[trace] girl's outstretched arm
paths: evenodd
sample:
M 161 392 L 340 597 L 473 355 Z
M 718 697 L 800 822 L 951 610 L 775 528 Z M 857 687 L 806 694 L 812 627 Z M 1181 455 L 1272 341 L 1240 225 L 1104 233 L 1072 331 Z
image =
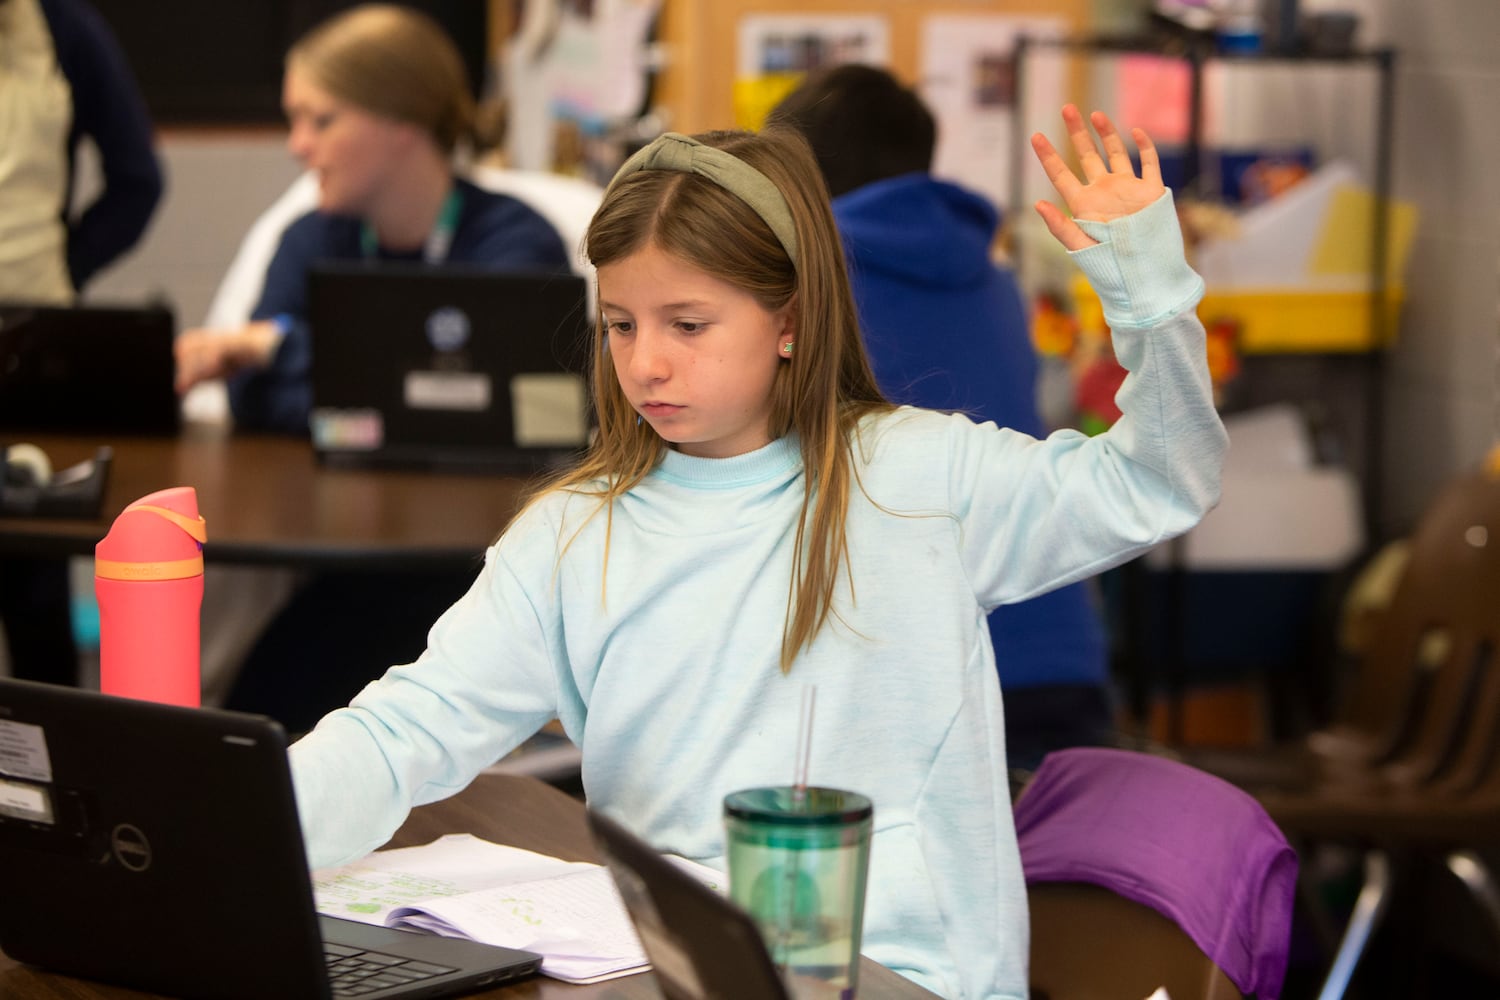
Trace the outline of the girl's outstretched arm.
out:
M 1131 214 L 1155 202 L 1164 191 L 1157 152 L 1149 136 L 1139 127 L 1130 131 L 1140 153 L 1141 172 L 1138 178 L 1123 139 L 1107 115 L 1094 111 L 1089 117 L 1102 143 L 1104 155 L 1100 153 L 1080 111 L 1072 103 L 1064 106 L 1061 113 L 1084 174 L 1080 181 L 1047 138 L 1039 132 L 1032 135 L 1031 145 L 1048 177 L 1068 208 L 1068 214 L 1049 201 L 1038 201 L 1035 206 L 1051 233 L 1070 251 L 1080 250 L 1096 244 L 1073 219 L 1106 222 Z

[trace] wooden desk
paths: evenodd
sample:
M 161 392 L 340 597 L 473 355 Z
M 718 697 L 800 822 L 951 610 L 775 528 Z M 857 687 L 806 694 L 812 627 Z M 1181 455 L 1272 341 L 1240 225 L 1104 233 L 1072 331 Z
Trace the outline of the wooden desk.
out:
M 119 438 L 29 434 L 24 437 L 47 452 L 56 471 L 93 457 L 100 445 L 112 446 L 114 457 L 100 521 L 0 517 L 0 551 L 89 556 L 120 510 L 143 495 L 173 486 L 194 486 L 207 527 L 206 559 L 312 568 L 453 568 L 473 565 L 517 510 L 527 479 L 515 476 L 326 468 L 317 463 L 308 442 L 296 438 L 232 434 L 220 427 L 190 424 L 177 438 Z
M 388 846 L 406 846 L 425 843 L 447 832 L 466 831 L 490 840 L 573 860 L 599 861 L 585 823 L 583 803 L 535 779 L 511 775 L 484 774 L 459 796 L 415 810 Z M 22 967 L 0 954 L 0 995 L 10 1000 L 143 1000 L 150 995 L 96 984 Z M 660 1000 L 654 977 L 647 973 L 585 986 L 573 986 L 542 976 L 514 985 L 475 995 L 495 1000 L 517 998 L 542 1000 Z M 860 1000 L 918 1000 L 935 996 L 895 973 L 867 959 L 861 965 L 859 992 Z

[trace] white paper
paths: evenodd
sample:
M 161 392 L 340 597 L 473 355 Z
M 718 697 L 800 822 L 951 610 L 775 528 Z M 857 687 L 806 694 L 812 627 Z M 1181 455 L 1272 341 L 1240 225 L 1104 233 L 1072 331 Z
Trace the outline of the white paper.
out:
M 589 122 L 612 121 L 634 117 L 644 103 L 650 66 L 648 55 L 651 26 L 659 11 L 660 0 L 595 0 L 587 14 L 574 4 L 562 4 L 546 58 L 554 105 L 570 117 Z
M 983 194 L 997 207 L 1005 207 L 1010 196 L 1013 118 L 1015 114 L 1013 54 L 1017 36 L 1054 37 L 1064 34 L 1068 25 L 1063 19 L 993 15 L 931 15 L 923 19 L 918 89 L 938 120 L 938 142 L 932 172 Z M 1062 63 L 1057 60 L 1032 60 L 1027 77 L 1028 108 L 1046 107 L 1055 115 L 1062 102 Z
M 45 783 L 52 781 L 52 770 L 44 730 L 40 726 L 0 719 L 0 772 L 18 778 Z
M 1310 286 L 1309 261 L 1324 226 L 1326 210 L 1338 187 L 1359 183 L 1355 169 L 1347 161 L 1331 161 L 1280 195 L 1240 214 L 1237 235 L 1231 238 L 1208 238 L 1199 244 L 1192 263 L 1210 289 L 1219 290 L 1239 288 L 1290 288 Z

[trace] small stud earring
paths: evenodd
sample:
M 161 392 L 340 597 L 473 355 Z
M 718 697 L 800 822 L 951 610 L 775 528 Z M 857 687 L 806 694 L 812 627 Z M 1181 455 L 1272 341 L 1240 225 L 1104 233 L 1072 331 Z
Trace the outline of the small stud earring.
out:
M 789 355 L 793 352 L 793 342 L 787 342 L 782 345 L 782 353 Z

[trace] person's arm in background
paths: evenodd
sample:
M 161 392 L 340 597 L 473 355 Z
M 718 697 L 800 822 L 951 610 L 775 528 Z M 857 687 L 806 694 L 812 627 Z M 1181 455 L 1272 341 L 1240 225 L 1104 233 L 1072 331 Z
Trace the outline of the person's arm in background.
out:
M 145 104 L 125 57 L 105 21 L 94 9 L 77 0 L 42 0 L 41 5 L 51 31 L 59 66 L 68 81 L 73 103 L 73 123 L 69 138 L 70 164 L 84 135 L 92 139 L 99 152 L 103 178 L 102 192 L 68 227 L 68 264 L 74 287 L 80 291 L 95 274 L 137 244 L 159 202 L 164 188 L 162 171 L 153 147 L 153 127 Z
M 287 227 L 267 269 L 262 293 L 247 324 L 233 329 L 192 328 L 179 334 L 174 345 L 178 393 L 185 393 L 197 383 L 212 379 L 225 379 L 232 413 L 237 427 L 247 430 L 270 430 L 306 435 L 310 398 L 311 345 L 306 315 L 306 275 L 323 242 L 326 218 L 310 212 Z
M 289 226 L 268 268 L 261 298 L 252 311 L 251 321 L 237 336 L 251 345 L 251 355 L 229 372 L 226 380 L 231 410 L 237 428 L 307 435 L 311 400 L 311 335 L 307 317 L 307 276 L 317 252 L 327 220 L 313 212 Z
M 238 428 L 306 435 L 311 407 L 311 333 L 307 315 L 307 277 L 312 257 L 310 244 L 303 243 L 307 228 L 319 220 L 308 216 L 289 230 L 268 269 L 262 297 L 254 310 L 245 334 L 263 344 L 256 332 L 269 327 L 274 335 L 267 350 L 263 347 L 259 362 L 242 368 L 227 379 L 230 407 Z

